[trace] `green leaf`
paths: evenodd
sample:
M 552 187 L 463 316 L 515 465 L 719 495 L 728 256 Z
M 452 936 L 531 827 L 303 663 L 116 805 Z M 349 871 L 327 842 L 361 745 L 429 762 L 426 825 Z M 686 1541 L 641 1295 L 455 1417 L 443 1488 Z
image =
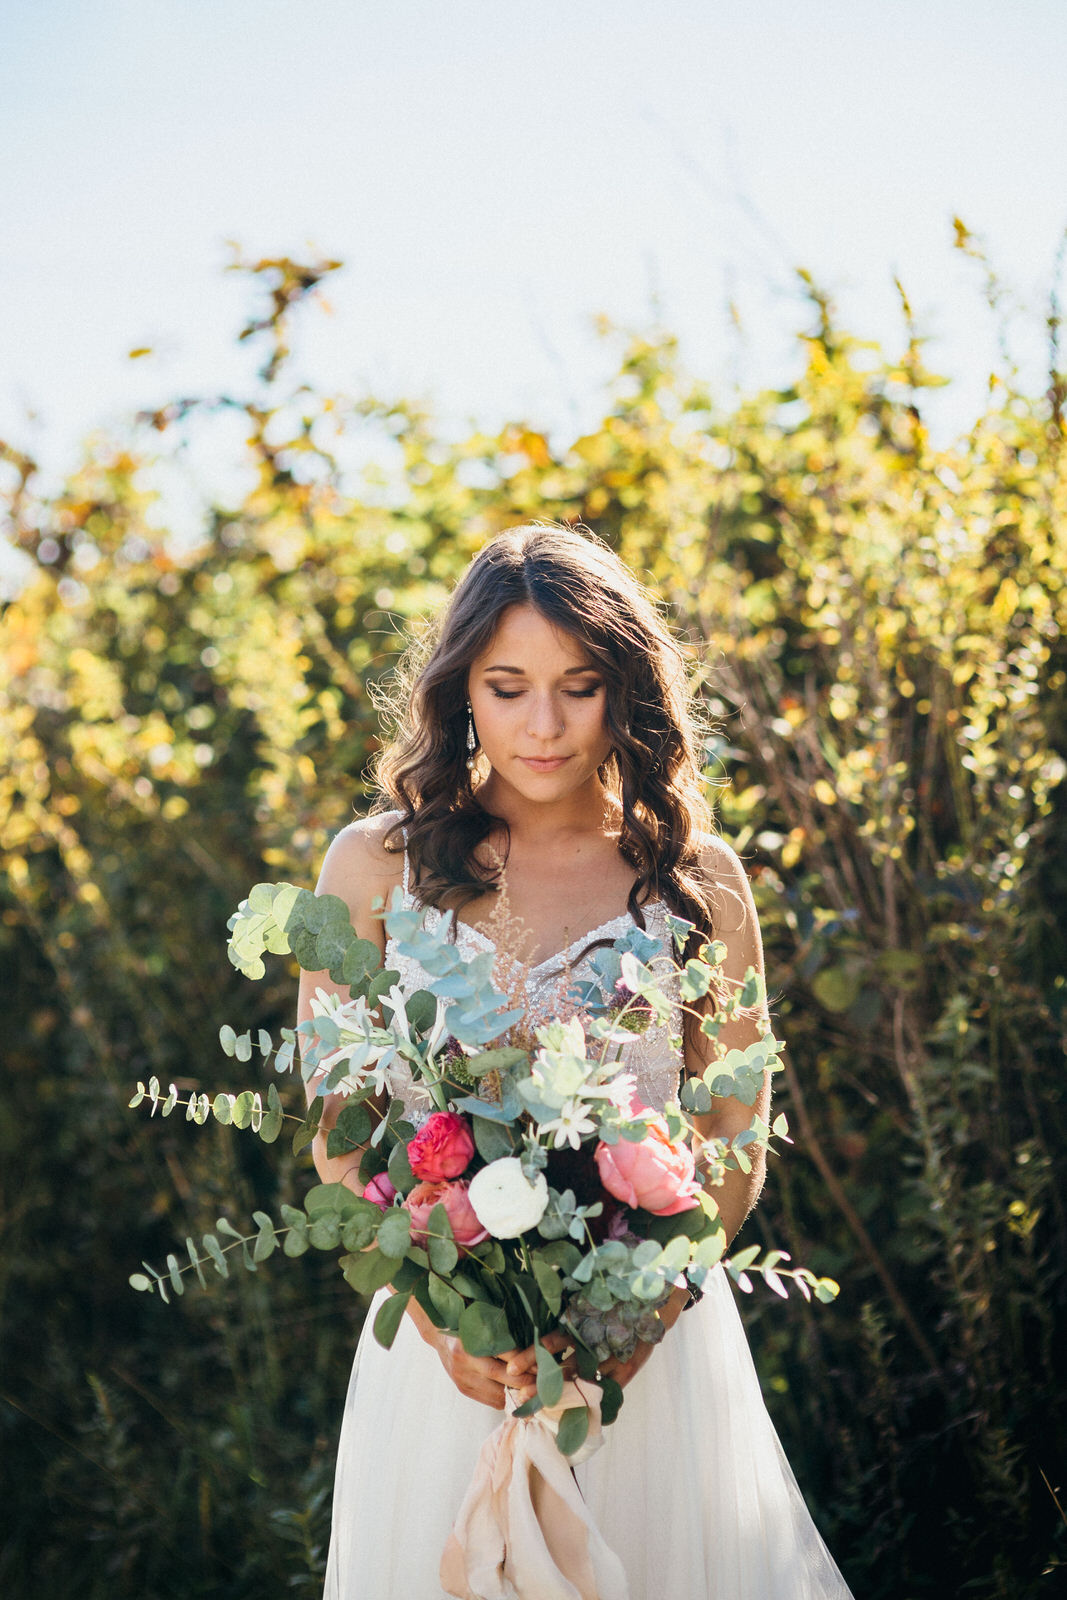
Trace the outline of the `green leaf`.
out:
M 410 1166 L 406 1144 L 402 1141 L 395 1144 L 389 1155 L 387 1167 L 388 1175 L 399 1194 L 406 1197 L 416 1185 L 418 1181 Z
M 211 1106 L 212 1113 L 218 1123 L 224 1126 L 230 1124 L 232 1113 L 231 1102 L 228 1095 L 220 1092 L 215 1097 Z
M 373 1326 L 373 1336 L 378 1343 L 387 1350 L 391 1348 L 411 1297 L 410 1293 L 402 1293 L 398 1292 L 387 1297 L 376 1315 Z
M 508 1125 L 475 1115 L 471 1119 L 474 1142 L 479 1154 L 487 1164 L 499 1158 L 513 1155 L 515 1147 L 514 1140 Z
M 203 1248 L 221 1277 L 227 1278 L 229 1274 L 229 1266 L 216 1237 L 210 1233 L 204 1235 L 202 1239 Z
M 405 1010 L 409 1023 L 414 1031 L 421 1034 L 428 1032 L 433 1027 L 437 1013 L 437 1001 L 434 995 L 426 990 L 420 990 L 405 999 Z
M 324 1107 L 324 1101 L 322 1097 L 316 1096 L 310 1103 L 304 1120 L 294 1137 L 292 1148 L 294 1155 L 300 1154 L 306 1147 L 312 1143 L 318 1130 Z
M 261 1054 L 265 1059 L 271 1053 L 272 1047 L 272 1042 L 271 1035 L 264 1029 L 260 1028 L 258 1031 L 257 1043 Z
M 502 1308 L 482 1301 L 476 1301 L 466 1306 L 459 1319 L 458 1332 L 465 1351 L 471 1356 L 492 1356 L 513 1348 L 515 1342 L 510 1330 L 506 1315 Z
M 378 1247 L 383 1254 L 396 1260 L 403 1256 L 410 1242 L 410 1214 L 402 1208 L 398 1207 L 388 1211 L 383 1215 L 377 1236 Z
M 381 1211 L 373 1202 L 360 1200 L 359 1209 L 344 1219 L 341 1228 L 341 1242 L 347 1250 L 354 1251 L 366 1248 L 376 1237 L 381 1217 Z
M 690 959 L 686 965 L 679 984 L 679 992 L 683 1002 L 690 1002 L 706 995 L 711 987 L 711 970 L 702 962 Z
M 344 1183 L 329 1183 L 315 1186 L 307 1192 L 304 1202 L 305 1209 L 310 1217 L 327 1214 L 335 1215 L 343 1221 L 373 1203 L 355 1195 Z
M 391 1281 L 398 1267 L 398 1262 L 375 1248 L 351 1254 L 340 1258 L 345 1280 L 354 1290 L 364 1295 L 371 1295 Z
M 575 1360 L 578 1376 L 585 1381 L 597 1381 L 598 1359 L 594 1352 L 580 1342 L 576 1342 L 575 1353 Z
M 153 1288 L 152 1280 L 147 1275 L 139 1273 L 130 1274 L 128 1281 L 131 1287 L 140 1292 L 151 1292 Z
M 529 1055 L 521 1049 L 509 1047 L 490 1050 L 467 1059 L 465 1067 L 471 1077 L 478 1078 L 491 1071 L 506 1072 L 517 1066 L 528 1065 Z
M 219 1042 L 225 1054 L 232 1057 L 235 1051 L 237 1039 L 235 1031 L 229 1024 L 223 1024 L 219 1031 Z
M 166 1264 L 172 1285 L 177 1295 L 182 1296 L 186 1290 L 177 1259 L 174 1254 L 168 1254 L 166 1258 Z
M 539 1397 L 536 1393 L 515 1409 L 512 1415 L 518 1419 L 524 1419 L 534 1415 L 544 1408 Z
M 681 1089 L 679 1098 L 682 1109 L 695 1114 L 707 1114 L 712 1110 L 713 1099 L 709 1088 L 701 1078 L 689 1076 L 685 1080 Z
M 357 938 L 350 943 L 345 951 L 338 981 L 353 989 L 380 965 L 381 957 L 376 945 L 371 941 Z
M 280 1135 L 284 1122 L 284 1110 L 277 1086 L 273 1082 L 268 1085 L 266 1111 L 261 1113 L 253 1111 L 252 1122 L 261 1140 L 268 1144 L 274 1143 Z
M 788 1122 L 785 1114 L 781 1113 L 775 1119 L 772 1125 L 772 1132 L 774 1136 L 783 1139 L 788 1139 Z
M 377 1006 L 379 999 L 400 981 L 400 974 L 392 969 L 382 969 L 375 974 L 367 989 L 367 1000 L 368 1006 L 373 1007 Z
M 206 1288 L 207 1284 L 203 1270 L 201 1259 L 197 1251 L 194 1240 L 190 1235 L 185 1238 L 185 1244 L 190 1263 L 196 1273 L 201 1288 Z
M 458 1329 L 460 1318 L 464 1310 L 464 1301 L 449 1282 L 435 1275 L 429 1275 L 427 1286 L 429 1297 L 442 1319 L 443 1325 L 453 1330 Z
M 430 1266 L 435 1273 L 446 1276 L 454 1269 L 458 1262 L 458 1250 L 454 1242 L 453 1232 L 446 1209 L 443 1204 L 438 1203 L 432 1208 L 427 1226 L 428 1237 L 427 1247 Z
M 332 1158 L 350 1153 L 366 1143 L 372 1130 L 371 1114 L 365 1103 L 350 1103 L 343 1107 L 327 1137 L 327 1156 Z
M 559 1313 L 562 1301 L 562 1284 L 558 1271 L 546 1260 L 541 1252 L 535 1252 L 532 1261 L 534 1278 L 550 1312 L 555 1316 Z
M 137 1089 L 134 1095 L 128 1103 L 128 1108 L 134 1108 L 138 1106 L 143 1102 L 146 1093 L 144 1083 L 139 1081 L 137 1085 Z
M 323 1250 L 332 1250 L 340 1244 L 341 1220 L 337 1214 L 328 1212 L 316 1216 L 310 1223 L 307 1238 L 313 1248 Z
M 586 1405 L 565 1410 L 560 1420 L 556 1442 L 562 1454 L 569 1456 L 578 1451 L 585 1442 L 589 1427 L 589 1412 Z
M 236 1038 L 234 1053 L 237 1060 L 243 1063 L 247 1062 L 251 1059 L 252 1051 L 251 1034 L 246 1032 Z
M 564 1385 L 564 1376 L 562 1368 L 551 1354 L 544 1348 L 539 1339 L 535 1337 L 534 1344 L 537 1367 L 537 1394 L 545 1407 L 550 1408 L 558 1405 L 562 1397 Z
M 610 1377 L 603 1377 L 599 1381 L 602 1390 L 601 1407 L 601 1421 L 603 1426 L 608 1426 L 615 1420 L 623 1403 L 624 1392 L 621 1385 L 614 1379 Z
M 282 1247 L 286 1257 L 295 1258 L 305 1254 L 309 1247 L 308 1232 L 308 1219 L 302 1210 L 283 1204 L 281 1208 L 282 1218 L 288 1229 L 284 1237 Z
M 267 1214 L 260 1211 L 254 1211 L 253 1217 L 259 1231 L 253 1249 L 253 1258 L 257 1262 L 267 1259 L 277 1247 L 277 1238 L 272 1220 Z

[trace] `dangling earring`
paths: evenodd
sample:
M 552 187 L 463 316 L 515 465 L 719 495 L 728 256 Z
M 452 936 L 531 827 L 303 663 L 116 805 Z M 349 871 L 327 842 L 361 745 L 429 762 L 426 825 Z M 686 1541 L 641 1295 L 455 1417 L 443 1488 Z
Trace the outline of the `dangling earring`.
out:
M 472 705 L 468 699 L 467 704 L 468 717 L 467 742 L 468 755 L 466 763 L 468 770 L 472 770 L 476 763 L 477 742 L 474 725 Z

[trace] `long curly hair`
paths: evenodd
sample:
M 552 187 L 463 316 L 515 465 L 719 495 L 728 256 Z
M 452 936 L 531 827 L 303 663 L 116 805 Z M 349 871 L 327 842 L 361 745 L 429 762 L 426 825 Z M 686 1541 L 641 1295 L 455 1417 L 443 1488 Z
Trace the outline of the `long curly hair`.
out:
M 513 527 L 494 537 L 472 561 L 435 626 L 406 652 L 395 678 L 390 703 L 396 731 L 372 765 L 379 796 L 372 810 L 396 809 L 400 815 L 384 836 L 387 850 L 402 850 L 405 831 L 419 900 L 454 911 L 499 885 L 502 871 L 483 868 L 475 858 L 480 844 L 499 830 L 510 845 L 508 825 L 479 804 L 476 772 L 468 767 L 466 703 L 469 668 L 488 646 L 505 609 L 524 602 L 580 643 L 602 674 L 606 687 L 606 722 L 613 748 L 598 775 L 622 808 L 618 850 L 636 872 L 627 908 L 642 927 L 641 904 L 657 896 L 698 927 L 702 939 L 713 935 L 712 885 L 700 862 L 701 837 L 712 832 L 712 814 L 702 791 L 697 754 L 698 728 L 689 692 L 684 658 L 651 596 L 619 558 L 587 529 L 535 522 Z

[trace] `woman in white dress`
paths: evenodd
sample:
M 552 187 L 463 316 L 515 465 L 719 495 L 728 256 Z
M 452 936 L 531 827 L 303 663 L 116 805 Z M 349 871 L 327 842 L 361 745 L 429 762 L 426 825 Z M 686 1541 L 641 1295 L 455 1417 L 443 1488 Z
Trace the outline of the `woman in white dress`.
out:
M 420 968 L 387 945 L 375 902 L 401 885 L 407 904 L 454 910 L 458 938 L 474 951 L 495 947 L 487 931 L 503 861 L 510 911 L 529 933 L 527 999 L 532 1010 L 551 1004 L 564 976 L 581 979 L 589 952 L 638 922 L 671 953 L 664 912 L 680 914 L 727 944 L 726 974 L 739 981 L 749 966 L 763 971 L 759 928 L 745 872 L 733 850 L 714 834 L 702 793 L 682 657 L 649 594 L 603 544 L 571 529 L 532 524 L 498 535 L 472 562 L 408 687 L 403 724 L 377 764 L 383 810 L 344 829 L 328 851 L 317 888 L 345 899 L 358 934 L 375 941 L 407 990 L 426 986 Z M 623 1564 L 632 1600 L 848 1600 L 849 1591 L 814 1527 L 765 1408 L 728 1277 L 718 1268 L 697 1305 L 678 1289 L 660 1312 L 668 1331 L 658 1345 L 639 1344 L 632 1359 L 603 1366 L 625 1388 L 625 1403 L 599 1451 L 575 1473 L 597 1526 Z M 339 1445 L 325 1600 L 439 1600 L 439 1559 L 484 1441 L 499 1422 L 508 1387 L 521 1393 L 530 1380 L 530 1352 L 476 1359 L 432 1325 L 413 1297 L 391 1352 L 375 1344 L 368 1315 L 356 1352 Z M 682 1071 L 702 1072 L 706 1042 L 688 1021 L 683 1053 L 671 1046 L 675 1025 L 652 1026 L 624 1049 L 642 1101 L 658 1109 L 676 1097 Z M 756 1202 L 764 1178 L 761 1162 L 712 1190 L 731 1238 Z M 360 1190 L 358 1154 L 328 1159 L 324 1140 L 342 1102 L 329 1098 L 314 1152 L 319 1176 Z M 752 1107 L 721 1099 L 698 1123 L 702 1134 L 728 1137 L 750 1124 Z M 757 1034 L 757 1019 L 740 1015 L 720 1035 L 728 1046 L 744 1048 Z M 301 1017 L 317 987 L 338 988 L 321 972 L 302 975 Z M 766 1083 L 756 1108 L 766 1118 L 771 1093 Z

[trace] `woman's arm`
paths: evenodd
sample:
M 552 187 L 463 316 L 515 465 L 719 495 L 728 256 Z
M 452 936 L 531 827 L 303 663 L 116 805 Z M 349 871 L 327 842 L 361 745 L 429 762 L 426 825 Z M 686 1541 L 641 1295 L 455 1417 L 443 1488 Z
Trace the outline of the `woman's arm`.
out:
M 763 977 L 762 943 L 756 910 L 745 871 L 734 850 L 721 839 L 709 839 L 701 859 L 719 887 L 715 933 L 728 948 L 721 970 L 738 989 L 750 967 Z M 765 1151 L 760 1146 L 752 1156 L 752 1171 L 729 1170 L 722 1185 L 705 1187 L 717 1204 L 729 1243 L 757 1202 L 765 1178 Z M 750 1107 L 735 1098 L 717 1100 L 711 1113 L 689 1117 L 700 1137 L 729 1139 L 750 1126 L 754 1112 L 767 1121 L 770 1107 L 770 1073 L 766 1074 L 755 1104 Z M 759 1019 L 767 1015 L 764 1005 L 737 1015 L 721 1027 L 719 1039 L 727 1049 L 744 1049 L 760 1036 Z M 712 1042 L 700 1033 L 695 1019 L 685 1019 L 685 1068 L 688 1075 L 701 1075 L 712 1058 Z M 639 1341 L 633 1355 L 626 1363 L 613 1359 L 601 1364 L 601 1372 L 625 1386 L 651 1355 L 656 1346 Z M 688 1288 L 676 1288 L 658 1313 L 669 1331 L 690 1298 Z
M 385 850 L 382 842 L 392 817 L 374 816 L 351 823 L 337 835 L 326 854 L 316 887 L 316 894 L 334 894 L 345 902 L 357 935 L 374 943 L 384 957 L 385 935 L 383 923 L 371 908 L 377 896 L 387 900 L 402 874 L 402 858 Z M 319 1129 L 311 1148 L 316 1171 L 324 1183 L 343 1182 L 357 1194 L 363 1192 L 358 1175 L 362 1151 L 358 1149 L 330 1159 L 326 1152 L 328 1135 L 347 1099 L 343 1094 L 326 1095 Z M 348 1000 L 350 989 L 333 981 L 328 972 L 301 972 L 298 1006 L 298 1023 L 312 1017 L 311 1000 L 318 988 Z M 305 1086 L 308 1105 L 314 1098 L 314 1079 Z
M 402 878 L 402 857 L 384 850 L 383 839 L 394 818 L 378 815 L 349 824 L 334 840 L 325 857 L 315 893 L 336 895 L 346 903 L 356 934 L 374 942 L 384 958 L 385 932 L 381 918 L 372 911 L 375 898 L 387 900 Z M 504 1408 L 506 1376 L 503 1360 L 469 1357 L 459 1340 L 438 1330 L 414 1298 L 409 1299 L 407 1311 L 423 1339 L 434 1348 L 453 1382 L 463 1394 L 495 1409 Z M 347 1099 L 342 1093 L 325 1096 L 323 1112 L 312 1150 L 316 1171 L 324 1183 L 341 1182 L 358 1194 L 363 1191 L 359 1178 L 362 1147 L 332 1158 L 327 1155 L 327 1137 Z M 328 972 L 301 973 L 297 1021 L 312 1017 L 311 999 L 319 987 L 347 1001 L 349 989 L 332 981 Z M 314 1096 L 314 1081 L 305 1086 L 309 1106 Z
M 738 991 L 749 968 L 764 977 L 762 942 L 756 909 L 747 876 L 737 855 L 725 841 L 716 838 L 709 840 L 701 859 L 719 887 L 715 933 L 726 946 L 727 954 L 720 970 L 730 982 L 731 993 Z M 766 1152 L 761 1146 L 752 1153 L 752 1171 L 729 1170 L 722 1185 L 707 1188 L 720 1212 L 729 1243 L 757 1203 L 765 1180 Z M 733 1098 L 719 1099 L 707 1115 L 691 1115 L 690 1119 L 700 1137 L 728 1139 L 748 1128 L 755 1113 L 768 1122 L 771 1096 L 771 1076 L 767 1072 L 753 1107 Z M 726 1048 L 743 1050 L 758 1039 L 769 1021 L 765 1001 L 757 1008 L 749 1008 L 721 1026 L 718 1040 Z M 700 1076 L 713 1057 L 712 1042 L 700 1033 L 698 1023 L 687 1018 L 685 1045 L 686 1074 Z

